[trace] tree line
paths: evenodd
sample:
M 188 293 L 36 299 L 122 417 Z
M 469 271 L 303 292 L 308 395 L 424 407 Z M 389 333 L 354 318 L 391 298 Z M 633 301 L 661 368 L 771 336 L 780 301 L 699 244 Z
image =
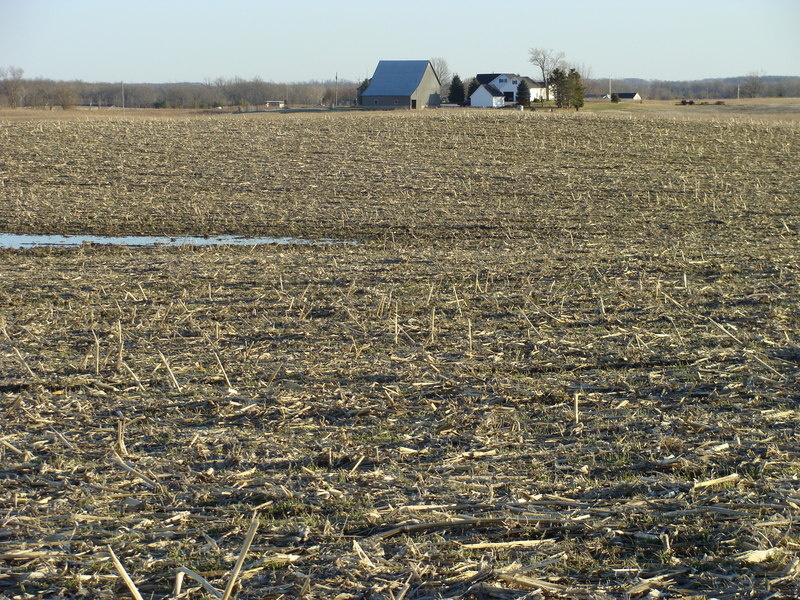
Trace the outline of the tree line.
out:
M 202 83 L 177 83 L 155 84 L 141 83 L 64 81 L 25 78 L 23 69 L 14 66 L 0 69 L 0 107 L 67 108 L 78 106 L 149 108 L 214 108 L 220 106 L 260 106 L 269 101 L 281 101 L 289 105 L 311 106 L 356 103 L 360 92 L 369 82 L 319 81 L 284 83 L 267 82 L 260 79 L 222 78 Z M 639 79 L 624 79 L 610 80 L 591 77 L 586 67 L 571 66 L 563 60 L 563 53 L 532 47 L 529 59 L 541 80 L 557 85 L 554 99 L 559 106 L 575 107 L 580 92 L 593 96 L 616 92 L 639 92 L 644 99 L 716 99 L 770 97 L 800 97 L 800 77 L 780 77 L 751 73 L 740 77 L 683 81 L 659 81 Z M 463 104 L 479 84 L 474 78 L 465 82 L 456 74 L 451 74 L 446 60 L 434 57 L 433 61 L 442 85 L 442 97 L 449 97 L 450 102 Z M 555 72 L 558 82 L 551 81 Z
M 644 99 L 664 100 L 677 99 L 724 99 L 770 97 L 800 97 L 800 77 L 786 76 L 769 76 L 752 73 L 738 77 L 708 79 L 689 81 L 667 81 L 636 79 L 632 78 L 611 80 L 607 79 L 590 79 L 586 80 L 587 94 L 600 95 L 612 92 L 639 92 Z
M 222 78 L 202 83 L 170 83 L 162 84 L 109 82 L 93 83 L 78 81 L 58 81 L 46 79 L 24 79 L 22 68 L 0 68 L 0 106 L 11 107 L 49 108 L 57 107 L 68 108 L 79 106 L 146 108 L 206 108 L 260 106 L 269 101 L 280 101 L 290 105 L 312 106 L 355 103 L 357 84 L 349 81 L 319 81 L 284 83 L 267 82 L 260 79 Z

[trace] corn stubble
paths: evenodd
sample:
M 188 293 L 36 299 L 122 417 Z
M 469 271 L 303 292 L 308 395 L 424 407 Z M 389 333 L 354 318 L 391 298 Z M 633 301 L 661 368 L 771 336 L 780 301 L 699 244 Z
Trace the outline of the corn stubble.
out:
M 479 598 L 794 597 L 798 591 L 800 538 L 794 530 L 800 504 L 798 207 L 797 124 L 555 114 L 442 111 L 420 114 L 257 115 L 148 120 L 2 122 L 0 230 L 36 233 L 281 235 L 361 241 L 346 245 L 124 249 L 108 247 L 0 251 L 0 593 L 10 597 L 305 598 Z

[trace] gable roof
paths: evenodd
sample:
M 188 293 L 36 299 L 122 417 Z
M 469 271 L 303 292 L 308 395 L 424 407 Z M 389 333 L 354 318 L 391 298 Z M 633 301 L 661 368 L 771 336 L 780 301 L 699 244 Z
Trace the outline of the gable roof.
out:
M 428 60 L 380 60 L 368 88 L 363 92 L 362 96 L 409 96 L 413 94 L 422 80 L 430 63 Z M 438 82 L 438 77 L 432 67 L 431 69 Z
M 476 78 L 479 83 L 483 85 L 488 84 L 495 80 L 495 79 L 501 75 L 497 73 L 492 73 L 488 74 L 476 74 Z
M 616 95 L 621 99 L 635 99 L 635 98 L 638 94 L 638 92 L 620 92 Z
M 521 79 L 524 79 L 528 84 L 531 89 L 541 88 L 545 88 L 545 83 L 542 81 L 538 81 L 526 76 L 521 77 Z
M 477 89 L 483 89 L 487 90 L 490 95 L 494 97 L 505 97 L 504 93 L 494 86 L 490 84 L 483 84 Z

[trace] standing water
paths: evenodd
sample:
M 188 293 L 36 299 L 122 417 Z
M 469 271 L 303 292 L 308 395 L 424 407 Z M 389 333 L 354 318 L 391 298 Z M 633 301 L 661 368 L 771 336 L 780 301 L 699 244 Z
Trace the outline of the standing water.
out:
M 239 245 L 247 246 L 269 244 L 303 245 L 324 244 L 352 244 L 356 242 L 339 242 L 327 239 L 317 240 L 311 240 L 287 237 L 251 237 L 231 235 L 206 236 L 112 236 L 90 235 L 44 235 L 0 233 L 0 248 L 11 249 L 45 247 L 75 247 L 87 244 L 116 245 L 134 247 L 161 246 L 177 246 L 192 245 L 196 246 Z

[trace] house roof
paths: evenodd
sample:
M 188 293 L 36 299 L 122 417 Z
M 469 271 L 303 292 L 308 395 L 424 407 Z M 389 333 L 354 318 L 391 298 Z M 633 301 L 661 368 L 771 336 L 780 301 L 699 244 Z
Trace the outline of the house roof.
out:
M 620 92 L 616 95 L 621 99 L 634 99 L 638 94 L 638 92 Z
M 476 74 L 476 78 L 479 83 L 483 85 L 488 84 L 495 80 L 498 77 L 502 75 L 498 73 L 492 73 L 490 74 Z
M 484 88 L 491 96 L 496 97 L 505 97 L 504 93 L 494 86 L 490 84 L 482 84 L 478 89 Z
M 409 96 L 413 94 L 422 80 L 430 61 L 426 60 L 380 60 L 368 88 L 363 92 L 362 96 Z
M 525 76 L 521 78 L 524 79 L 528 84 L 531 89 L 540 88 L 544 88 L 546 84 L 542 81 L 538 81 L 533 79 Z

